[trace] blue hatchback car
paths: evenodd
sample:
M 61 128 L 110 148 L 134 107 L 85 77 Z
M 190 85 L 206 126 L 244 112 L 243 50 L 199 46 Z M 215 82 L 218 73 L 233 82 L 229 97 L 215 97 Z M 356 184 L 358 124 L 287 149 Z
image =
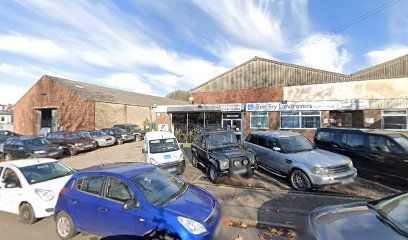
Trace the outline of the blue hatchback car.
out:
M 73 237 L 79 232 L 85 232 L 104 237 L 115 238 L 115 237 L 151 239 L 215 239 L 220 220 L 220 206 L 216 199 L 210 193 L 199 187 L 191 185 L 172 175 L 152 165 L 144 164 L 130 164 L 75 173 L 61 191 L 55 210 L 56 232 L 61 239 L 69 239 Z

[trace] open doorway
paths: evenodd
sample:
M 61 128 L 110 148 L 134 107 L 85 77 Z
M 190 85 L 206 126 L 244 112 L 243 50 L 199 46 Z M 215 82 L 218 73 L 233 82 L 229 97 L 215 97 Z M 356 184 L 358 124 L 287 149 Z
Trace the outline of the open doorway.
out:
M 57 131 L 57 109 L 53 109 L 49 108 L 50 109 L 41 109 L 37 110 L 38 118 L 38 129 L 39 133 L 44 135 L 50 132 L 54 132 Z

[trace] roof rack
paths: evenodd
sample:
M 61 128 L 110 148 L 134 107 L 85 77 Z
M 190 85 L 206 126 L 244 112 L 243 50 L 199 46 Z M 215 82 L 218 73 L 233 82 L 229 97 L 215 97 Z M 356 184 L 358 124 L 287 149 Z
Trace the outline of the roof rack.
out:
M 197 133 L 202 133 L 225 132 L 230 132 L 231 130 L 227 128 L 224 128 L 218 125 L 207 125 L 204 127 L 195 127 L 194 126 L 193 131 Z

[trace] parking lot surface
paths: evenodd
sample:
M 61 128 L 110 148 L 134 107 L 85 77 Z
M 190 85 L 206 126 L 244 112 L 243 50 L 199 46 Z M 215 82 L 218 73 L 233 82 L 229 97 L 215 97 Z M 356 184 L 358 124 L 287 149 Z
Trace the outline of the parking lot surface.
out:
M 370 199 L 375 199 L 394 194 L 397 190 L 369 180 L 358 178 L 351 185 L 335 186 L 322 190 L 305 193 L 295 191 L 291 189 L 287 180 L 269 174 L 263 171 L 257 171 L 252 179 L 246 179 L 239 177 L 225 178 L 217 185 L 211 184 L 207 179 L 202 169 L 196 169 L 190 163 L 191 157 L 190 150 L 187 145 L 184 150 L 187 158 L 187 169 L 180 177 L 191 183 L 204 188 L 216 196 L 223 208 L 221 239 L 296 239 L 296 232 L 304 228 L 307 214 L 315 208 L 327 205 L 339 204 Z M 143 142 L 135 142 L 107 148 L 102 148 L 92 152 L 82 153 L 76 156 L 64 158 L 61 161 L 77 170 L 101 164 L 110 164 L 120 162 L 143 162 L 145 158 L 142 152 Z M 21 224 L 17 215 L 0 212 L 0 239 L 28 239 L 32 240 L 41 239 L 57 239 L 54 223 L 52 218 L 43 219 L 32 225 L 28 226 Z M 74 239 L 97 239 L 99 238 L 82 232 Z

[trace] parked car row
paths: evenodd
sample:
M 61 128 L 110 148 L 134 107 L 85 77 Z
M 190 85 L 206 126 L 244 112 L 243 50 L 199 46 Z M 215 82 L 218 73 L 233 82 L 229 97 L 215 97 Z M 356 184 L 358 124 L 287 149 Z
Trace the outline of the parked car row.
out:
M 92 131 L 85 131 L 67 132 L 63 131 L 50 133 L 44 137 L 27 137 L 8 131 L 0 130 L 0 153 L 5 161 L 28 158 L 41 158 L 43 157 L 59 159 L 65 154 L 71 156 L 84 151 L 91 151 L 99 147 L 106 147 L 127 142 L 135 141 L 143 139 L 146 134 L 136 125 L 127 124 L 125 125 L 116 125 L 112 128 Z

